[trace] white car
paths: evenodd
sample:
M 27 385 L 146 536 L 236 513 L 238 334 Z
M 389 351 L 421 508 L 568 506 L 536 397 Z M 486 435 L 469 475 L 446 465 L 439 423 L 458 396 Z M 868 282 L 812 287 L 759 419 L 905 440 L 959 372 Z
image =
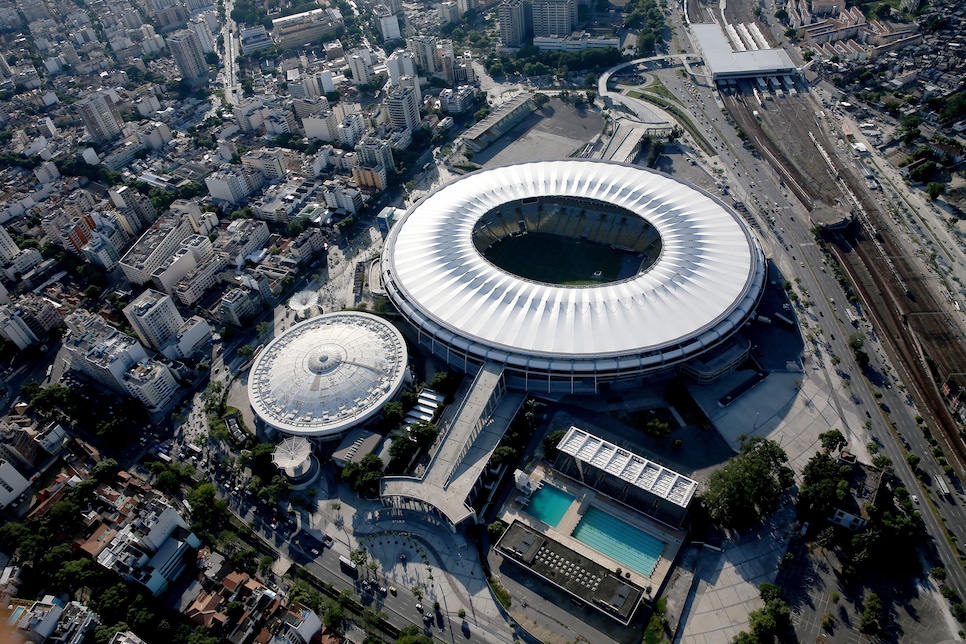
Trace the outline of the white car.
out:
M 920 503 L 919 499 L 917 495 L 911 495 L 911 499 L 912 499 L 914 503 L 918 505 Z

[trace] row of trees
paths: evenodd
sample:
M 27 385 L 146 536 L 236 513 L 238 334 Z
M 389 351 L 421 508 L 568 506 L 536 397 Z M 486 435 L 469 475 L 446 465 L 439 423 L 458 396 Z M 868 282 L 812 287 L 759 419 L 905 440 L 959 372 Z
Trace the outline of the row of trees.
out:
M 420 452 L 428 449 L 435 443 L 440 430 L 434 423 L 422 420 L 417 421 L 406 428 L 402 427 L 402 422 L 407 412 L 417 404 L 418 394 L 411 391 L 405 391 L 399 400 L 386 403 L 383 407 L 382 429 L 391 432 L 393 440 L 388 452 L 390 459 L 388 466 L 378 456 L 371 454 L 364 457 L 357 463 L 348 462 L 341 472 L 341 478 L 359 495 L 370 498 L 377 496 L 379 492 L 379 482 L 384 472 L 392 474 L 401 474 L 407 471 Z M 428 386 L 442 394 L 448 399 L 452 398 L 462 381 L 462 376 L 456 372 L 440 371 L 435 373 Z
M 131 437 L 130 431 L 131 427 L 144 427 L 148 421 L 142 405 L 135 400 L 125 397 L 114 402 L 113 409 L 102 410 L 97 414 L 89 413 L 91 401 L 77 392 L 59 384 L 53 384 L 43 388 L 33 381 L 22 386 L 21 393 L 31 404 L 35 412 L 48 419 L 61 421 L 66 419 L 82 431 L 103 440 L 106 444 L 125 445 Z
M 637 56 L 652 56 L 655 52 L 656 44 L 664 40 L 665 18 L 663 12 L 658 4 L 657 0 L 631 0 L 625 7 L 625 23 L 629 28 L 638 28 L 637 45 Z
M 529 76 L 540 76 L 554 73 L 565 74 L 570 71 L 583 70 L 601 71 L 626 60 L 619 50 L 611 48 L 603 49 L 590 49 L 576 52 L 554 51 L 546 51 L 533 46 L 527 46 L 520 49 L 514 57 L 504 54 L 499 55 L 491 54 L 484 60 L 487 72 L 494 75 L 517 73 Z
M 775 642 L 795 641 L 794 636 L 791 632 L 790 608 L 781 595 L 780 589 L 774 584 L 766 582 L 759 587 L 759 595 L 765 607 L 749 612 L 749 624 L 752 632 L 741 631 L 732 641 L 733 644 L 771 644 Z

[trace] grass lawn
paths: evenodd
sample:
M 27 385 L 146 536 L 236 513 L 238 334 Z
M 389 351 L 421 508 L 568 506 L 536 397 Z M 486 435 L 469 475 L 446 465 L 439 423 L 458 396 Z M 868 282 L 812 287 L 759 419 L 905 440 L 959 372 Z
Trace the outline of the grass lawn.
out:
M 606 283 L 620 279 L 622 263 L 626 257 L 638 257 L 637 255 L 608 246 L 584 240 L 578 240 L 548 233 L 532 232 L 527 234 L 505 238 L 491 246 L 485 253 L 488 260 L 504 270 L 527 279 L 545 283 L 572 286 Z

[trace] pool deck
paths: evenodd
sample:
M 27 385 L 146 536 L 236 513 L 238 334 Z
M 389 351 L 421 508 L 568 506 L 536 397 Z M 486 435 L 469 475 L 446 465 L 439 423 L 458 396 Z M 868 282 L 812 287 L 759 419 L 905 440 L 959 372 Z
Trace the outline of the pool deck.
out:
M 612 569 L 621 568 L 627 579 L 642 588 L 653 587 L 652 596 L 656 597 L 673 568 L 673 563 L 686 536 L 686 532 L 649 519 L 643 514 L 615 501 L 600 493 L 554 471 L 545 463 L 538 463 L 530 475 L 531 484 L 535 487 L 542 482 L 559 488 L 573 495 L 575 499 L 556 527 L 551 527 L 528 514 L 518 495 L 514 495 L 504 508 L 501 518 L 508 526 L 515 520 L 546 536 L 582 556 Z M 590 547 L 571 536 L 590 506 L 595 506 L 610 513 L 638 529 L 663 541 L 666 545 L 650 576 L 644 575 Z

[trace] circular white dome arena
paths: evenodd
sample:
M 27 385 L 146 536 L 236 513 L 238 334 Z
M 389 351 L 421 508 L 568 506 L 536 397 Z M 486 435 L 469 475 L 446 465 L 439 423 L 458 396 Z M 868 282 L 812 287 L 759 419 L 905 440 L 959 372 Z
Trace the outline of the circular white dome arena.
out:
M 393 325 L 374 315 L 361 312 L 339 312 L 324 315 L 296 324 L 269 343 L 256 357 L 249 375 L 248 394 L 253 410 L 271 428 L 287 435 L 337 439 L 346 431 L 378 414 L 385 403 L 395 398 L 406 380 L 408 360 L 403 336 Z
M 436 189 L 414 205 L 390 231 L 382 257 L 383 282 L 398 311 L 418 330 L 419 341 L 455 367 L 466 369 L 490 359 L 503 364 L 514 384 L 534 390 L 596 390 L 598 383 L 637 377 L 669 368 L 722 343 L 741 327 L 754 312 L 765 284 L 766 266 L 760 245 L 734 210 L 706 192 L 665 175 L 636 166 L 595 160 L 561 160 L 522 163 L 478 171 Z M 563 238 L 566 245 L 555 256 L 551 249 Z M 539 254 L 528 243 L 543 243 Z

